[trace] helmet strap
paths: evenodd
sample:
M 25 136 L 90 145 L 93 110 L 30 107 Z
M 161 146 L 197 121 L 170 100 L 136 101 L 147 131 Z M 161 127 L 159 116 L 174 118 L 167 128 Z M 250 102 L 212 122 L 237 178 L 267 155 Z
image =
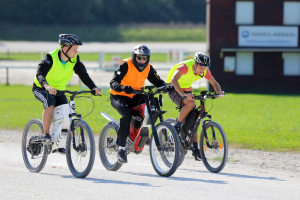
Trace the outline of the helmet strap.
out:
M 67 53 L 72 47 L 71 45 L 66 52 L 63 51 L 63 47 L 62 50 L 63 53 L 68 59 L 67 63 L 68 61 L 72 63 L 75 63 L 73 62 L 72 62 L 70 58 L 67 54 Z

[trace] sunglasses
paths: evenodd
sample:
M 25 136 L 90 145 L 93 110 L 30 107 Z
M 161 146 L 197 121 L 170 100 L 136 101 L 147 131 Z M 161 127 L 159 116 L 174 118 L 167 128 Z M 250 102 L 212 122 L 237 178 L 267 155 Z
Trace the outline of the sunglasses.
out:
M 136 60 L 142 60 L 142 58 L 145 62 L 148 58 L 147 56 L 145 57 L 139 56 L 135 57 L 138 59 Z

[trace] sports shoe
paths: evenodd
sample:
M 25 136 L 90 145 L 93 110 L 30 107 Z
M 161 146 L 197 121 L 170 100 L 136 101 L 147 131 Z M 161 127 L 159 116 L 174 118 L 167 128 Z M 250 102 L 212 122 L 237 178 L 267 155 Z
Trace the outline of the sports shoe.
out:
M 121 163 L 127 163 L 127 154 L 126 150 L 119 149 L 118 152 L 118 162 Z
M 192 152 L 192 156 L 194 156 L 196 161 L 201 161 L 200 149 L 199 151 L 199 149 L 195 149 L 193 148 Z
M 65 148 L 60 148 L 53 150 L 52 153 L 58 153 L 62 155 L 66 155 L 66 151 Z
M 51 136 L 49 134 L 45 134 L 42 139 L 42 143 L 47 144 L 52 144 L 53 143 L 52 140 Z
M 152 140 L 148 137 L 145 144 L 148 145 L 150 145 L 151 141 Z

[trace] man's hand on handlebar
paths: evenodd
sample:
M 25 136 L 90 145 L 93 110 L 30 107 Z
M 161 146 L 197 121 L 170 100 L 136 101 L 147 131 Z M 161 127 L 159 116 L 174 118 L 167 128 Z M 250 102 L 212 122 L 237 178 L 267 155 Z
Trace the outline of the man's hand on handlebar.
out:
M 175 89 L 175 87 L 171 84 L 166 83 L 165 85 L 165 89 L 170 93 L 172 93 Z
M 127 94 L 132 94 L 134 90 L 131 86 L 122 86 L 122 90 Z
M 91 93 L 94 95 L 100 95 L 102 91 L 102 89 L 100 88 L 95 88 L 92 90 L 96 91 Z
M 44 84 L 43 87 L 50 93 L 48 94 L 56 95 L 57 91 L 56 89 L 52 87 L 47 84 Z

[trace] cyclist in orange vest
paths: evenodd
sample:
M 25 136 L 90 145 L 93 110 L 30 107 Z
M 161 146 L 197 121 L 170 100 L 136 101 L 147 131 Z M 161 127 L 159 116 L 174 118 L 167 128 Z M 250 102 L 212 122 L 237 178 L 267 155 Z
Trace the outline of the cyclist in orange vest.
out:
M 170 91 L 175 88 L 171 84 L 166 84 L 159 76 L 156 71 L 153 67 L 149 62 L 151 53 L 148 47 L 144 45 L 136 45 L 133 50 L 131 57 L 123 60 L 114 73 L 113 79 L 110 82 L 110 95 L 111 105 L 121 114 L 120 125 L 117 135 L 118 135 L 116 143 L 119 147 L 118 156 L 118 162 L 123 163 L 127 163 L 127 153 L 125 147 L 126 143 L 126 139 L 129 135 L 130 123 L 132 116 L 131 109 L 141 104 L 145 103 L 144 96 L 143 94 L 132 94 L 133 90 L 138 90 L 145 85 L 145 80 L 148 79 L 154 86 L 159 87 L 165 85 Z
M 167 83 L 171 83 L 175 87 L 175 91 L 169 93 L 170 99 L 181 109 L 177 120 L 174 126 L 179 133 L 183 122 L 186 117 L 185 123 L 187 127 L 192 126 L 193 119 L 188 119 L 189 117 L 193 118 L 194 117 L 191 112 L 195 106 L 195 102 L 194 98 L 192 94 L 192 88 L 191 86 L 193 82 L 198 80 L 202 78 L 206 78 L 214 88 L 215 91 L 220 95 L 225 95 L 224 91 L 222 91 L 220 86 L 218 82 L 214 78 L 208 68 L 206 68 L 210 66 L 210 57 L 204 53 L 200 52 L 196 52 L 193 59 L 187 60 L 180 63 L 172 67 L 167 77 Z M 195 158 L 195 160 L 201 161 L 200 153 L 197 142 L 198 134 L 196 133 L 194 138 L 193 145 L 193 155 Z

